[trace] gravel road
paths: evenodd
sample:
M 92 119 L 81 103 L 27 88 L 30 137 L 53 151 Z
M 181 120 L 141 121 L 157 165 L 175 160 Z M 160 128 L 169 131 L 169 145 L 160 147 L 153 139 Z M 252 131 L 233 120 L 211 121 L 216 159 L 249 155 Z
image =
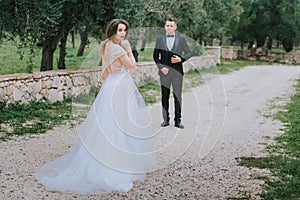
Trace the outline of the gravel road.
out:
M 41 135 L 16 137 L 12 140 L 5 142 L 1 142 L 0 153 L 1 157 L 0 176 L 0 199 L 28 199 L 32 200 L 49 199 L 133 199 L 219 199 L 242 198 L 259 199 L 262 181 L 252 178 L 260 174 L 268 174 L 268 170 L 251 169 L 243 167 L 237 165 L 236 158 L 246 156 L 260 156 L 265 154 L 266 145 L 272 143 L 272 139 L 282 133 L 283 124 L 269 117 L 289 101 L 289 97 L 294 93 L 295 80 L 300 77 L 300 66 L 251 66 L 223 75 L 202 75 L 206 83 L 183 94 L 183 123 L 186 129 L 180 130 L 174 127 L 173 122 L 169 127 L 161 128 L 160 124 L 162 120 L 159 103 L 148 107 L 152 118 L 152 126 L 155 134 L 158 160 L 161 168 L 156 171 L 149 173 L 144 183 L 136 183 L 131 191 L 127 193 L 121 192 L 114 192 L 109 194 L 91 195 L 66 194 L 46 191 L 42 185 L 38 184 L 33 175 L 44 163 L 56 158 L 68 151 L 76 137 L 75 129 L 68 126 L 61 126 Z

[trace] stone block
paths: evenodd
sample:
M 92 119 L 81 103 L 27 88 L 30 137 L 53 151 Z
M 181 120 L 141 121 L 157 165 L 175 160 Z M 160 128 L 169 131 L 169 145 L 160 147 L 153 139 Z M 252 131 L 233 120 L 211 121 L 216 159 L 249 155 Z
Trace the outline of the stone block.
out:
M 14 88 L 13 91 L 13 102 L 17 102 L 21 101 L 21 99 L 23 95 L 21 91 L 17 88 Z
M 5 102 L 5 98 L 6 94 L 5 96 L 6 93 L 4 88 L 0 88 L 0 102 Z
M 42 95 L 38 93 L 38 94 L 35 95 L 35 101 L 39 102 L 40 101 L 44 98 L 43 97 Z
M 63 95 L 62 91 L 58 91 L 57 89 L 50 89 L 49 94 L 47 100 L 51 103 L 53 103 L 59 101 L 63 101 Z
M 42 89 L 42 81 L 40 80 L 36 82 L 35 87 L 35 93 L 39 93 Z

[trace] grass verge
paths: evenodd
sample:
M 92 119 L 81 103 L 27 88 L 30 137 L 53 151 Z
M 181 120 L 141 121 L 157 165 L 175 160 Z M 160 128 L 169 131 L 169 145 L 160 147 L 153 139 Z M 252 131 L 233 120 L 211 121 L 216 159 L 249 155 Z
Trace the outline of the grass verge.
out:
M 239 165 L 249 167 L 255 167 L 263 169 L 268 169 L 272 172 L 272 177 L 261 177 L 265 182 L 261 196 L 264 199 L 283 199 L 296 200 L 300 199 L 300 151 L 300 81 L 299 79 L 296 88 L 296 93 L 291 98 L 291 102 L 285 107 L 284 111 L 279 111 L 275 117 L 285 123 L 285 133 L 275 139 L 276 143 L 273 145 L 267 147 L 268 152 L 268 156 L 264 157 L 244 157 L 238 158 L 239 162 Z
M 46 132 L 48 130 L 53 128 L 53 127 L 61 124 L 70 118 L 71 111 L 71 107 L 70 100 L 68 99 L 64 101 L 51 104 L 43 102 L 38 102 L 26 104 L 10 104 L 6 105 L 2 104 L 0 111 L 1 112 L 0 119 L 0 140 L 5 141 L 16 135 L 34 134 Z

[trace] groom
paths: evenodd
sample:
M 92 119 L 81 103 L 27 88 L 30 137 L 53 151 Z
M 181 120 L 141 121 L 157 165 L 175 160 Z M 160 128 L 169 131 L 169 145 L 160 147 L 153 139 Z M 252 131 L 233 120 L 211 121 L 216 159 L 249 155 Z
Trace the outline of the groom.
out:
M 177 28 L 177 24 L 173 18 L 169 18 L 165 23 L 165 29 L 166 33 L 161 35 L 157 37 L 154 51 L 153 56 L 155 62 L 159 70 L 160 81 L 161 85 L 162 105 L 162 109 L 163 121 L 161 125 L 163 127 L 169 126 L 170 117 L 169 116 L 169 103 L 170 91 L 171 85 L 173 89 L 173 93 L 175 108 L 175 127 L 183 129 L 184 127 L 181 121 L 182 92 L 183 74 L 183 67 L 182 63 L 192 56 L 192 53 L 188 46 L 186 41 L 183 37 L 178 34 L 174 34 Z

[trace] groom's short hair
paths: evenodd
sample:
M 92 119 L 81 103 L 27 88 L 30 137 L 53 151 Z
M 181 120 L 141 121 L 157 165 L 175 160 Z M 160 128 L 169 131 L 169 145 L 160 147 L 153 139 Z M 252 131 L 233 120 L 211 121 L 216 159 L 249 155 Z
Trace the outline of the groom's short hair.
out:
M 174 22 L 176 25 L 176 21 L 173 17 L 169 17 L 168 16 L 167 21 Z

